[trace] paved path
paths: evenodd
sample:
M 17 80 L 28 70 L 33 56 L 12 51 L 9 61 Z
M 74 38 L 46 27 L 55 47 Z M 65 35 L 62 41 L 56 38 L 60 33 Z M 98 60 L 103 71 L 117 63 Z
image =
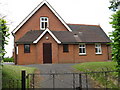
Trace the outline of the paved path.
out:
M 72 66 L 76 64 L 33 64 L 31 65 L 24 65 L 30 67 L 35 67 L 39 69 L 41 73 L 47 73 L 54 72 L 61 73 L 65 73 L 70 72 L 68 73 L 72 72 L 71 73 L 76 69 L 73 69 Z
M 75 88 L 80 86 L 79 79 L 79 74 L 74 75 L 72 74 L 64 74 L 54 75 L 56 76 L 50 75 L 51 74 L 45 75 L 44 74 L 39 76 L 38 75 L 34 77 L 37 77 L 37 80 L 35 78 L 34 82 L 35 81 L 34 83 L 36 84 L 34 84 L 36 88 L 54 88 L 52 87 L 57 88 L 72 88 L 76 87 Z M 25 65 L 23 66 L 31 67 L 35 67 L 39 69 L 41 74 L 44 73 L 72 73 L 79 72 L 75 69 L 71 67 L 76 64 L 34 64 L 32 65 Z M 86 82 L 85 77 L 86 76 L 82 75 L 82 88 L 85 88 L 86 86 Z M 89 88 L 92 86 L 88 85 Z M 39 77 L 40 79 L 39 81 L 38 79 Z

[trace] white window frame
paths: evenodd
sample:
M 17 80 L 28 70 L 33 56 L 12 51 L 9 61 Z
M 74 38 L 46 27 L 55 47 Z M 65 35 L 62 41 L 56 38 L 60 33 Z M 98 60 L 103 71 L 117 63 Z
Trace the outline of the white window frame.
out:
M 101 45 L 100 43 L 96 43 L 95 46 L 95 54 L 102 54 L 102 50 Z M 97 53 L 96 51 L 97 48 Z M 100 53 L 99 51 L 100 49 Z M 96 45 L 97 45 L 97 46 L 96 47 Z
M 49 22 L 48 17 L 44 17 L 40 17 L 40 30 L 45 30 L 46 29 L 45 24 L 47 22 L 47 27 L 49 27 Z M 44 28 L 42 28 L 42 21 L 44 23 Z M 43 21 L 41 20 L 46 18 L 47 20 L 48 21 Z
M 19 50 L 18 46 L 16 46 L 16 53 L 18 56 L 18 50 Z
M 86 55 L 86 44 L 84 43 L 80 44 L 79 45 L 79 55 Z M 80 53 L 80 48 L 83 48 L 81 49 L 85 48 L 85 53 Z M 80 47 L 80 45 L 84 45 L 84 47 Z

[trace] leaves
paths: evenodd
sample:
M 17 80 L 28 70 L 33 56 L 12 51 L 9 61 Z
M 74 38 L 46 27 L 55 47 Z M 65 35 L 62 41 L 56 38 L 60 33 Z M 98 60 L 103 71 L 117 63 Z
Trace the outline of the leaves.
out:
M 4 56 L 6 52 L 4 46 L 5 45 L 9 44 L 7 43 L 9 42 L 5 39 L 10 37 L 8 36 L 10 35 L 8 31 L 9 31 L 9 29 L 6 24 L 7 22 L 2 18 L 0 18 L 0 56 L 4 57 L 2 56 Z
M 116 61 L 118 63 L 116 67 L 118 71 L 119 70 L 120 72 L 120 10 L 116 12 L 115 11 L 115 15 L 114 13 L 111 18 L 112 20 L 113 21 L 109 23 L 113 25 L 111 26 L 115 29 L 114 30 L 111 34 L 110 37 L 112 37 L 112 44 L 111 42 L 112 50 L 112 60 Z
M 110 1 L 111 5 L 109 8 L 110 9 L 113 11 L 116 11 L 118 9 L 118 5 L 120 5 L 120 1 L 118 0 L 112 0 Z

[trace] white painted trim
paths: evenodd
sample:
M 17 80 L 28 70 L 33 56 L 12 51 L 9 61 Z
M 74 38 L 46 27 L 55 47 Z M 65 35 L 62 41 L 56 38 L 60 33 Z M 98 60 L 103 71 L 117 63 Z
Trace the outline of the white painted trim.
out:
M 18 46 L 16 46 L 16 53 L 18 56 L 18 50 L 19 50 Z
M 46 0 L 43 0 L 30 14 L 16 27 L 12 32 L 13 34 L 17 32 L 22 25 L 32 16 L 35 12 L 45 4 L 50 8 L 50 9 L 57 17 L 69 31 L 72 32 L 72 31 L 69 27 L 65 22 L 59 15 L 52 7 Z
M 45 22 L 47 22 L 47 27 L 49 27 L 49 18 L 47 17 L 40 17 L 40 30 L 45 30 L 47 28 L 42 28 L 42 26 L 41 22 L 43 22 L 42 20 L 42 18 L 47 18 L 47 21 L 44 21 Z M 45 24 L 46 23 L 44 23 L 44 24 Z
M 80 45 L 84 45 L 85 47 L 81 47 L 84 48 L 85 48 L 85 53 L 80 53 L 79 51 L 79 55 L 86 55 L 86 48 L 86 44 L 84 43 L 80 43 L 79 45 L 79 49 L 80 47 L 81 49 Z
M 100 43 L 95 43 L 95 49 L 98 48 L 99 48 L 101 52 L 100 53 L 98 52 L 96 53 L 95 51 L 95 54 L 102 54 L 102 48 Z M 100 47 L 96 47 L 96 45 L 100 45 Z
M 61 43 L 50 30 L 47 28 L 35 41 L 32 43 L 36 43 L 48 32 L 59 45 Z

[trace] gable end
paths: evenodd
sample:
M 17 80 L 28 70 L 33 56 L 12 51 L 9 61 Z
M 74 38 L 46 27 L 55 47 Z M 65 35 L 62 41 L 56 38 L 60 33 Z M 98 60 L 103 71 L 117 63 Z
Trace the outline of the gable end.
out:
M 31 17 L 33 15 L 45 4 L 54 14 L 61 22 L 67 29 L 68 31 L 72 32 L 72 30 L 70 28 L 60 16 L 52 7 L 46 0 L 42 0 L 44 1 L 40 3 L 28 16 L 15 28 L 12 32 L 14 35 L 20 28 L 20 26 L 21 28 L 23 24 L 24 25 Z

